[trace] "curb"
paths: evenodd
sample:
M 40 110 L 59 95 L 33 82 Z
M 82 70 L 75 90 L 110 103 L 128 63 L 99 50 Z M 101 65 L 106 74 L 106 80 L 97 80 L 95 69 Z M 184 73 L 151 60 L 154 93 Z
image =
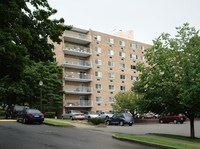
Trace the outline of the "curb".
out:
M 0 122 L 16 122 L 16 120 L 8 119 L 1 119 Z
M 128 141 L 128 142 L 140 144 L 148 146 L 160 148 L 167 149 L 177 149 L 177 148 L 164 145 L 163 145 L 152 143 L 147 142 L 143 141 L 136 140 L 132 139 L 121 138 L 117 137 L 114 133 L 114 135 L 112 135 L 112 138 L 123 141 Z

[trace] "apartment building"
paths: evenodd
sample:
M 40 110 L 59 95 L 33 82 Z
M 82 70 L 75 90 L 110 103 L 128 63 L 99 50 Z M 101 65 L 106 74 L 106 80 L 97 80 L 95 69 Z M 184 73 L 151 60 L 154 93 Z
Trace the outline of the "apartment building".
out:
M 63 99 L 63 113 L 67 110 L 73 109 L 80 110 L 89 110 L 97 112 L 100 111 L 112 111 L 111 103 L 115 102 L 114 96 L 121 91 L 126 91 L 130 90 L 133 84 L 134 80 L 136 80 L 139 74 L 136 70 L 136 63 L 140 61 L 141 62 L 145 62 L 145 58 L 144 55 L 145 49 L 149 48 L 151 45 L 146 44 L 139 42 L 133 40 L 133 33 L 129 32 L 126 34 L 120 34 L 119 32 L 115 35 L 106 34 L 104 33 L 92 30 L 86 30 L 78 28 L 73 28 L 64 32 L 63 37 L 63 42 L 59 45 L 55 45 L 56 60 L 59 64 L 63 66 L 63 88 L 64 92 Z

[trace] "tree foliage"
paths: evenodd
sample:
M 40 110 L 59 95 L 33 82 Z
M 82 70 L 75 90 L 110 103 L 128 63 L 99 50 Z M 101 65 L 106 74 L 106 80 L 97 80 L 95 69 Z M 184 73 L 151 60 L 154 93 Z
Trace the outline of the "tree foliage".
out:
M 169 34 L 164 33 L 155 40 L 153 41 L 153 45 L 150 49 L 146 50 L 146 56 L 147 65 L 142 64 L 138 64 L 138 69 L 141 73 L 138 81 L 134 85 L 133 90 L 138 93 L 142 93 L 143 97 L 140 102 L 140 108 L 146 111 L 151 111 L 156 113 L 175 114 L 181 113 L 185 113 L 193 124 L 194 117 L 200 113 L 200 73 L 200 41 L 199 32 L 194 29 L 196 28 L 189 27 L 189 23 L 185 23 L 182 27 L 177 27 L 177 34 L 175 38 L 171 38 Z M 194 133 L 191 133 L 191 137 L 194 137 Z
M 115 100 L 116 100 L 112 105 L 113 110 L 119 112 L 123 112 L 127 110 L 128 110 L 132 113 L 134 114 L 135 110 L 136 112 L 137 106 L 137 102 L 138 96 L 134 93 L 132 91 L 128 91 L 126 92 L 119 92 L 119 93 L 115 95 Z
M 32 88 L 25 88 L 26 86 L 33 87 L 29 85 L 23 78 L 30 64 L 30 69 L 33 69 L 33 63 L 43 61 L 43 62 L 54 61 L 53 45 L 48 40 L 59 43 L 62 41 L 60 37 L 65 29 L 70 29 L 70 26 L 63 26 L 64 19 L 55 20 L 51 20 L 50 17 L 58 11 L 52 8 L 51 8 L 46 0 L 38 1 L 40 0 L 0 0 L 0 44 L 1 42 L 0 49 L 0 90 L 1 100 L 7 100 L 7 103 L 10 104 L 16 100 L 20 94 L 24 94 L 24 89 L 32 91 Z M 32 79 L 36 79 L 33 76 Z

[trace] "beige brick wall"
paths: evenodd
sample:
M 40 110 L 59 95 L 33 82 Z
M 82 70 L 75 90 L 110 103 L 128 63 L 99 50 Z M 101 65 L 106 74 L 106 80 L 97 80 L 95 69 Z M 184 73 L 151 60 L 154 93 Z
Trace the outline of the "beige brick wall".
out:
M 85 58 L 88 62 L 89 60 L 92 64 L 92 68 L 83 71 L 92 76 L 92 82 L 83 83 L 86 86 L 92 88 L 92 95 L 86 95 L 92 102 L 92 108 L 85 108 L 85 110 L 100 111 L 108 111 L 113 110 L 111 106 L 112 102 L 109 101 L 109 97 L 114 97 L 120 90 L 120 86 L 125 86 L 126 91 L 130 90 L 134 82 L 131 80 L 131 76 L 138 76 L 139 74 L 135 70 L 131 70 L 131 65 L 136 65 L 137 62 L 142 61 L 140 57 L 144 55 L 144 50 L 140 50 L 142 45 L 146 49 L 150 47 L 150 45 L 135 41 L 116 36 L 103 33 L 91 30 L 87 34 L 91 36 L 91 43 L 88 45 L 80 45 L 83 46 L 88 47 L 92 50 L 92 55 Z M 59 45 L 56 45 L 56 49 L 55 51 L 57 60 L 61 65 L 68 59 L 79 59 L 82 57 L 65 54 L 63 53 L 64 45 L 69 42 L 63 40 L 63 43 Z M 65 104 L 68 98 L 74 100 L 79 100 L 81 95 L 64 94 L 63 101 Z M 81 82 L 64 81 L 63 85 L 65 90 L 65 86 L 72 86 L 70 87 L 79 86 Z M 64 68 L 62 73 L 79 73 L 82 69 Z M 136 54 L 138 58 L 137 60 L 130 59 L 130 54 Z M 108 79 L 108 73 L 114 73 L 115 77 L 114 79 Z M 97 54 L 95 51 L 95 47 L 101 48 L 101 54 Z M 102 77 L 96 77 L 94 72 L 102 72 Z M 114 40 L 114 44 L 108 44 L 108 38 L 112 38 Z M 112 56 L 108 55 L 108 50 L 110 49 L 114 51 L 114 55 Z M 121 50 L 125 53 L 125 57 L 123 58 L 118 55 Z M 130 47 L 131 43 L 137 44 L 137 50 Z M 97 41 L 94 38 L 95 35 L 101 36 L 101 41 Z M 101 60 L 101 65 L 96 65 L 94 61 L 97 59 Z M 114 67 L 108 67 L 108 61 L 114 62 Z M 109 85 L 114 85 L 115 87 L 114 91 L 109 91 Z M 102 88 L 103 89 L 97 90 L 95 86 L 97 84 L 101 84 Z M 121 47 L 119 44 L 121 40 L 125 42 L 125 47 Z M 100 102 L 96 102 L 96 97 L 102 97 L 103 100 Z M 125 69 L 120 69 L 120 63 L 125 63 Z M 125 75 L 125 80 L 120 80 L 120 75 Z M 71 44 L 77 45 L 79 44 L 69 43 Z M 66 110 L 64 107 L 63 112 Z M 80 108 L 82 111 L 84 108 Z M 76 109 L 78 108 L 73 108 Z

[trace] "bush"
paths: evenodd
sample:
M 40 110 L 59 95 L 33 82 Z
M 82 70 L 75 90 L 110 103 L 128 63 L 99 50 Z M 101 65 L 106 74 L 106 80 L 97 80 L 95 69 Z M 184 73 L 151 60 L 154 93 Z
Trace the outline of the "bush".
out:
M 103 118 L 90 118 L 89 120 L 88 118 L 88 122 L 89 122 L 95 125 L 104 124 L 105 123 L 105 119 Z
M 46 112 L 45 114 L 45 118 L 54 118 L 56 113 L 54 112 Z
M 0 111 L 0 117 L 5 117 L 5 111 Z

